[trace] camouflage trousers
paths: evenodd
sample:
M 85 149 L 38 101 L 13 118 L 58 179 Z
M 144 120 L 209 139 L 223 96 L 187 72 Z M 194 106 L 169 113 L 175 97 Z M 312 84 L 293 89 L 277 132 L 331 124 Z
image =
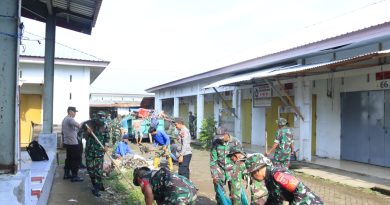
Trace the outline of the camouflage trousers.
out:
M 242 182 L 238 182 L 237 180 L 232 180 L 231 184 L 231 188 L 230 197 L 233 205 L 240 205 L 242 204 L 241 197 L 243 186 Z
M 101 186 L 102 185 L 102 181 L 103 169 L 104 156 L 100 156 L 86 155 L 86 164 L 88 173 L 91 179 L 92 184 L 97 186 Z
M 169 167 L 170 171 L 173 171 L 173 164 L 171 156 L 170 148 L 169 144 L 166 150 L 164 150 L 162 146 L 159 146 L 158 150 L 156 152 L 155 150 L 154 163 L 154 168 L 158 169 L 157 168 L 159 167 L 160 159 L 162 157 L 166 157 L 166 158 L 168 162 L 168 169 Z
M 184 193 L 180 194 L 176 193 L 174 194 L 179 196 L 176 196 L 168 197 L 162 202 L 157 202 L 158 205 L 195 205 L 195 202 L 197 197 L 196 193 L 195 195 L 191 193 Z

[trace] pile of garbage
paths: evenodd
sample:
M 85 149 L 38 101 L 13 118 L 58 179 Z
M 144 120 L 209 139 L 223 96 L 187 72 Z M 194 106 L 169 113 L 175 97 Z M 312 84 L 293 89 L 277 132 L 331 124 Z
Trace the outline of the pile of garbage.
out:
M 115 159 L 113 163 L 118 167 L 120 168 L 133 169 L 140 167 L 146 166 L 148 167 L 152 165 L 152 163 L 149 159 L 149 163 L 146 159 L 139 155 L 135 154 L 129 154 L 131 155 L 127 155 L 124 157 L 119 159 Z

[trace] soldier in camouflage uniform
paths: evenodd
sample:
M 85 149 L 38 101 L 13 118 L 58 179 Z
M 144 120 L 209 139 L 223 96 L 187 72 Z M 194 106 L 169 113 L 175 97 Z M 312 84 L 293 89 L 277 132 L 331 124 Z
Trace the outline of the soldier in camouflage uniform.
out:
M 262 205 L 266 202 L 268 192 L 263 182 L 257 181 L 252 179 L 246 169 L 245 163 L 246 159 L 246 155 L 241 149 L 233 146 L 230 150 L 229 156 L 234 163 L 232 174 L 232 180 L 233 204 L 241 204 L 241 191 L 243 187 L 243 179 L 248 182 L 250 188 L 251 198 L 251 205 Z
M 111 114 L 109 113 L 107 113 L 106 119 L 106 123 L 108 128 L 110 141 L 109 141 L 111 144 L 112 140 L 113 135 L 112 131 L 111 127 L 112 129 L 113 120 L 111 118 Z
M 197 197 L 197 189 L 191 181 L 185 177 L 175 173 L 171 173 L 167 168 L 162 168 L 158 170 L 151 171 L 148 167 L 144 167 L 134 169 L 133 178 L 133 182 L 135 186 L 140 186 L 142 191 L 144 195 L 146 205 L 152 205 L 155 199 L 158 205 L 194 205 Z
M 93 188 L 92 192 L 95 196 L 99 197 L 100 195 L 99 191 L 105 191 L 102 181 L 104 154 L 107 150 L 109 141 L 108 130 L 105 118 L 105 114 L 103 111 L 99 111 L 97 114 L 95 119 L 91 120 L 87 123 L 90 129 L 88 129 L 89 134 L 86 138 L 86 145 L 85 154 L 87 170 L 92 182 Z M 104 148 L 100 145 L 92 135 L 92 131 L 96 136 L 97 138 L 104 147 Z
M 121 135 L 122 126 L 122 122 L 121 124 L 122 119 L 121 115 L 118 115 L 117 118 L 114 119 L 111 124 L 110 130 L 112 134 L 111 135 L 112 144 L 114 145 L 121 140 L 122 134 Z
M 268 196 L 267 200 L 265 204 L 278 205 L 283 205 L 283 201 L 287 201 L 291 204 L 310 205 L 318 205 L 323 204 L 320 198 L 316 195 L 306 186 L 302 182 L 296 178 L 292 172 L 286 168 L 277 166 L 274 167 L 269 159 L 261 154 L 254 154 L 246 159 L 246 167 L 252 178 L 257 181 L 265 181 L 265 184 L 268 190 Z
M 277 166 L 288 168 L 290 165 L 290 157 L 293 151 L 294 151 L 293 136 L 292 132 L 290 128 L 286 126 L 287 124 L 287 120 L 283 118 L 278 119 L 280 120 L 275 120 L 278 125 L 278 129 L 276 132 L 274 143 L 272 147 L 269 151 L 265 153 L 265 156 L 267 156 L 275 150 L 273 163 L 276 167 Z
M 217 186 L 218 184 L 222 187 L 228 184 L 228 188 L 231 196 L 232 195 L 231 186 L 231 172 L 233 168 L 233 164 L 234 164 L 228 156 L 231 147 L 237 147 L 241 148 L 242 146 L 240 141 L 234 137 L 230 136 L 230 135 L 225 128 L 219 127 L 217 131 L 215 138 L 212 144 L 210 155 L 210 170 L 214 185 L 214 188 L 217 194 Z M 216 195 L 216 199 L 219 205 L 221 203 Z
M 229 152 L 230 153 L 226 156 L 229 157 L 233 163 L 233 167 L 230 176 L 231 174 L 231 194 L 232 204 L 235 205 L 241 205 L 242 203 L 241 199 L 242 195 L 241 195 L 243 187 L 243 181 L 246 168 L 245 165 L 245 154 L 242 152 L 241 147 L 231 147 Z

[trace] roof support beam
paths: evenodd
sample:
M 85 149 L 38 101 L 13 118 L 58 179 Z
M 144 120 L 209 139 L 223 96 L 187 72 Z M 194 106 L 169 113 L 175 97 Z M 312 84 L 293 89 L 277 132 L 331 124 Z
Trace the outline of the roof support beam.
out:
M 47 0 L 46 3 L 46 5 L 48 12 L 49 15 L 53 15 L 53 7 L 52 0 Z
M 279 79 L 277 79 L 278 85 L 283 89 L 281 89 L 286 96 L 290 104 L 298 115 L 299 115 L 302 120 L 304 121 L 304 118 L 302 114 L 299 110 L 295 105 L 291 98 L 285 90 L 284 86 L 281 83 Z
M 215 92 L 215 94 L 216 92 L 218 96 L 222 101 L 223 103 L 234 116 L 238 119 L 238 117 L 234 111 L 233 113 L 233 110 L 227 103 L 222 96 L 214 86 L 213 88 Z

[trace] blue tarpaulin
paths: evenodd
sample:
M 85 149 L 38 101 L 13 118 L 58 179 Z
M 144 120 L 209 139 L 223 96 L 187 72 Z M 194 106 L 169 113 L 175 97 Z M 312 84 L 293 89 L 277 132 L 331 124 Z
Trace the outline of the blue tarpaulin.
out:
M 222 205 L 232 205 L 230 198 L 226 196 L 223 188 L 218 184 L 217 187 L 217 199 L 221 204 Z

